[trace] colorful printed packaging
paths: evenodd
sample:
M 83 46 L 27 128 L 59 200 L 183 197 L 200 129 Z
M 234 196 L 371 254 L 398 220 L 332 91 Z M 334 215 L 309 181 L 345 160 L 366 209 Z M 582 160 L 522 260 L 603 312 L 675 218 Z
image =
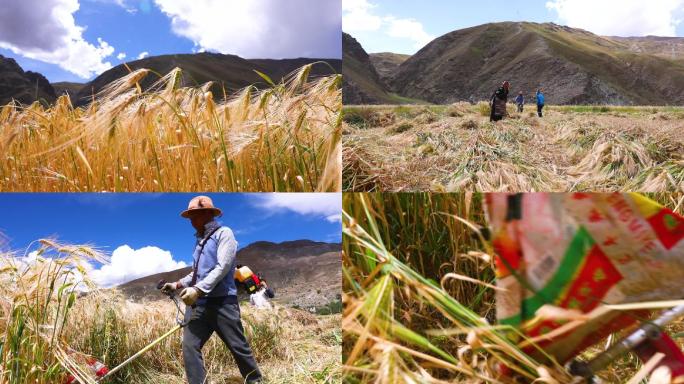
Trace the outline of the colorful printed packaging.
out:
M 508 324 L 521 330 L 526 336 L 540 340 L 536 344 L 559 361 L 564 362 L 575 356 L 585 348 L 606 337 L 611 333 L 625 328 L 648 316 L 648 312 L 621 312 L 613 311 L 586 322 L 571 332 L 541 340 L 537 337 L 548 334 L 568 321 L 554 321 L 530 322 L 537 310 L 546 304 L 588 313 L 603 303 L 612 304 L 662 300 L 675 300 L 684 298 L 684 218 L 657 203 L 638 194 L 570 194 L 531 193 L 527 194 L 490 194 L 486 195 L 487 213 L 496 254 L 498 286 L 506 290 L 497 293 L 497 316 L 501 324 Z M 537 357 L 541 355 L 535 348 L 527 347 L 526 351 Z

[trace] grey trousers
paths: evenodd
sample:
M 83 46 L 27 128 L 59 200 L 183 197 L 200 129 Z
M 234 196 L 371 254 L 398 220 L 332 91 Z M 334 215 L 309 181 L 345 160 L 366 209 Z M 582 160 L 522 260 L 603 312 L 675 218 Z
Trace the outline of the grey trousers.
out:
M 237 364 L 241 374 L 247 383 L 261 379 L 262 377 L 249 345 L 244 335 L 244 330 L 241 322 L 239 304 L 223 303 L 225 304 L 215 304 L 199 305 L 192 309 L 188 307 L 185 314 L 185 321 L 191 321 L 184 327 L 182 349 L 187 379 L 190 384 L 206 384 L 206 374 L 201 349 L 215 331 L 232 354 Z

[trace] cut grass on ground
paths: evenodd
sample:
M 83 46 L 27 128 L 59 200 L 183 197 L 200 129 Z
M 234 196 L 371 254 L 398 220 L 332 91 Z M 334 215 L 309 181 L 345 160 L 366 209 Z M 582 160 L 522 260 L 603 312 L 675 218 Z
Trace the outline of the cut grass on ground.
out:
M 527 106 L 523 113 L 516 113 L 509 104 L 509 118 L 497 123 L 489 122 L 487 104 L 456 103 L 452 105 L 346 106 L 343 110 L 344 129 L 343 191 L 406 191 L 429 190 L 439 192 L 465 190 L 494 191 L 684 191 L 684 107 L 552 106 L 546 109 L 544 118 L 537 118 L 535 106 Z

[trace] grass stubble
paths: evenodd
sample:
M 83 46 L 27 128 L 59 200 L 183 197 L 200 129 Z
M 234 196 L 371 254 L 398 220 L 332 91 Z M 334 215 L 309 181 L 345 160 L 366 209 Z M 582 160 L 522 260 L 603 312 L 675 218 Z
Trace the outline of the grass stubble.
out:
M 565 384 L 577 382 L 550 355 L 547 363 L 541 363 L 525 353 L 507 337 L 512 332 L 521 336 L 520 343 L 527 340 L 515 329 L 496 324 L 492 252 L 480 229 L 486 227 L 480 194 L 466 193 L 439 194 L 423 193 L 345 193 L 343 199 L 343 294 L 344 309 L 342 322 L 344 383 L 498 383 L 531 382 Z M 643 366 L 634 355 L 630 354 L 617 360 L 599 375 L 609 383 L 626 382 Z M 680 194 L 649 194 L 655 199 L 680 213 L 684 211 L 684 197 Z M 682 347 L 684 323 L 680 320 L 668 329 Z M 519 376 L 519 382 L 499 376 L 497 368 L 503 363 Z M 587 359 L 605 348 L 606 343 L 590 347 L 579 358 Z M 622 334 L 613 334 L 609 340 L 617 341 Z
M 0 254 L 0 332 L 2 336 L 0 347 L 0 383 L 61 383 L 69 372 L 83 384 L 92 384 L 96 382 L 87 366 L 87 358 L 91 356 L 102 362 L 111 369 L 175 326 L 175 307 L 169 299 L 142 303 L 130 302 L 115 290 L 99 288 L 88 276 L 93 261 L 107 263 L 107 256 L 91 246 L 64 245 L 51 240 L 40 240 L 31 253 L 20 255 L 7 252 Z M 278 305 L 273 312 L 256 310 L 244 304 L 241 309 L 246 335 L 254 351 L 255 357 L 267 379 L 265 383 L 332 383 L 341 380 L 340 359 L 341 344 L 340 315 L 317 316 L 307 312 Z M 185 383 L 181 352 L 182 332 L 177 332 L 114 375 L 107 383 Z M 203 350 L 205 364 L 213 384 L 243 383 L 230 353 L 217 336 L 213 336 Z
M 310 79 L 311 66 L 326 63 L 314 63 L 304 66 L 276 85 L 266 74 L 260 74 L 270 87 L 258 91 L 253 85 L 233 95 L 214 95 L 209 91 L 211 83 L 196 87 L 181 87 L 183 73 L 178 67 L 159 79 L 151 89 L 143 91 L 138 84 L 144 77 L 155 76 L 145 69 L 136 70 L 109 85 L 86 107 L 74 107 L 67 94 L 60 97 L 52 107 L 36 102 L 27 106 L 11 103 L 0 108 L 0 191 L 47 192 L 93 192 L 194 191 L 339 191 L 341 164 L 341 74 Z
M 530 105 L 524 113 L 515 112 L 509 104 L 509 119 L 490 124 L 488 103 L 477 104 L 459 103 L 446 106 L 344 106 L 343 191 L 410 191 L 429 190 L 437 192 L 469 190 L 476 191 L 638 191 L 643 192 L 684 191 L 684 110 L 674 107 L 627 107 L 551 106 L 546 109 L 544 118 L 538 118 Z

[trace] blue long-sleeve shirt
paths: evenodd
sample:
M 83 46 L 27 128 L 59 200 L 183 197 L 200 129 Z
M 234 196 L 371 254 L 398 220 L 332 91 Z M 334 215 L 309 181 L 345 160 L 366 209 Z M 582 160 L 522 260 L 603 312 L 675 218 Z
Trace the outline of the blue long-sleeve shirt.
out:
M 539 105 L 544 105 L 544 97 L 543 93 L 539 92 L 537 92 L 536 97 L 538 106 Z
M 236 254 L 238 244 L 231 230 L 227 227 L 223 227 L 216 221 L 211 221 L 205 225 L 204 233 L 196 233 L 197 241 L 196 247 L 200 248 L 200 242 L 204 240 L 211 232 L 213 237 L 217 239 L 216 252 L 216 266 L 209 266 L 209 272 L 202 278 L 198 278 L 195 286 L 205 293 L 210 293 L 223 279 L 232 284 L 229 290 L 234 290 L 233 276 L 235 268 Z M 193 273 L 192 271 L 179 281 L 183 287 L 189 287 L 191 283 Z M 205 259 L 205 262 L 209 261 Z
M 524 104 L 524 96 L 522 95 L 518 95 L 515 100 L 516 104 Z

